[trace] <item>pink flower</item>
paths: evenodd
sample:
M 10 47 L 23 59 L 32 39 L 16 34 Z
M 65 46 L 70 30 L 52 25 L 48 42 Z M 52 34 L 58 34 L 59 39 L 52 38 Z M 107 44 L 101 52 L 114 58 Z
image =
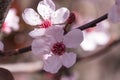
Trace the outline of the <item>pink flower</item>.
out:
M 106 21 L 102 21 L 101 23 L 97 24 L 97 27 L 88 29 L 85 31 L 84 32 L 84 40 L 80 45 L 83 50 L 88 51 L 92 51 L 96 49 L 98 45 L 103 45 L 107 44 L 110 38 L 108 34 L 107 34 L 109 26 L 109 23 Z
M 110 20 L 115 23 L 116 22 L 120 22 L 120 0 L 115 0 L 115 3 L 112 7 L 108 14 L 108 16 L 109 20 Z
M 62 65 L 68 68 L 72 66 L 76 61 L 76 54 L 73 52 L 68 52 L 67 49 L 70 48 L 74 48 L 78 47 L 80 43 L 81 43 L 83 39 L 83 35 L 81 31 L 79 29 L 75 29 L 69 32 L 65 35 L 63 35 L 64 33 L 63 29 L 59 28 L 55 27 L 57 28 L 53 27 L 55 28 L 50 28 L 47 32 L 46 30 L 46 34 L 50 34 L 45 37 L 42 37 L 34 39 L 32 43 L 32 51 L 35 55 L 41 57 L 42 55 L 44 64 L 43 68 L 44 70 L 49 72 L 54 73 L 58 72 L 58 71 L 61 67 Z
M 19 30 L 19 18 L 16 14 L 16 11 L 13 7 L 12 9 L 10 9 L 7 16 L 6 17 L 5 21 L 2 26 L 2 31 L 6 33 L 6 34 L 10 34 L 12 31 L 16 31 Z
M 38 26 L 40 28 L 35 28 L 34 30 L 29 33 L 29 35 L 33 37 L 33 38 L 36 37 L 43 35 L 44 35 L 44 34 L 46 30 L 47 29 L 52 26 L 65 23 L 66 20 L 68 19 L 70 11 L 69 13 L 69 10 L 67 8 L 63 7 L 55 11 L 55 5 L 52 0 L 42 0 L 44 1 L 40 1 L 37 8 L 38 13 L 32 9 L 30 8 L 25 9 L 23 14 L 22 15 L 25 22 L 30 25 L 34 26 Z M 36 35 L 37 32 L 41 34 L 37 35 L 39 34 Z M 60 27 L 62 27 L 61 25 Z
M 4 49 L 4 45 L 0 40 L 0 51 L 3 51 Z

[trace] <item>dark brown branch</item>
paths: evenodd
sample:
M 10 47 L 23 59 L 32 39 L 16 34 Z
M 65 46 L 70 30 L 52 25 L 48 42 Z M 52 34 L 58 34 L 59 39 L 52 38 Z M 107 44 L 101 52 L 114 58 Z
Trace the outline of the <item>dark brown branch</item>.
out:
M 0 0 L 0 29 L 2 25 L 2 24 L 4 21 L 8 11 L 12 2 L 12 0 Z
M 31 51 L 31 46 L 27 46 L 29 47 L 22 48 L 17 50 L 18 55 L 20 53 L 21 54 L 26 52 Z
M 84 30 L 92 27 L 95 27 L 97 23 L 98 23 L 106 19 L 107 19 L 108 15 L 109 14 L 106 14 L 102 16 L 88 23 L 84 25 L 79 27 L 78 29 Z
M 7 51 L 2 52 L 1 50 L 0 54 L 0 57 L 9 56 L 21 54 L 27 52 L 31 51 L 31 46 L 29 46 L 19 49 Z

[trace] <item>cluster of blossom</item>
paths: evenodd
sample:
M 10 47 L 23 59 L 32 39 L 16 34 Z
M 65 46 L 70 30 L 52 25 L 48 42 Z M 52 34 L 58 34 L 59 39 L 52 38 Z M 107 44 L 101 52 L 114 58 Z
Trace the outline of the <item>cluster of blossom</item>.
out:
M 34 30 L 29 33 L 30 36 L 34 38 L 33 42 L 32 43 L 32 51 L 35 55 L 40 57 L 43 61 L 43 68 L 44 70 L 49 72 L 54 73 L 58 72 L 58 71 L 62 66 L 62 65 L 68 68 L 72 66 L 76 61 L 76 54 L 73 52 L 69 52 L 68 49 L 71 48 L 77 48 L 82 41 L 83 39 L 83 34 L 81 30 L 77 29 L 70 30 L 67 34 L 64 35 L 64 31 L 63 29 L 65 25 L 64 24 L 67 20 L 70 14 L 69 10 L 67 8 L 63 7 L 59 9 L 55 10 L 55 5 L 52 0 L 42 0 L 44 1 L 40 1 L 37 8 L 38 13 L 32 9 L 30 8 L 25 9 L 24 13 L 22 15 L 25 22 L 30 25 L 37 26 Z
M 31 45 L 33 54 L 37 56 L 43 60 L 43 68 L 44 70 L 52 73 L 56 73 L 62 66 L 62 65 L 68 68 L 72 66 L 76 61 L 76 54 L 73 52 L 71 52 L 67 49 L 72 48 L 77 48 L 79 45 L 83 40 L 83 34 L 81 30 L 76 28 L 71 28 L 71 29 L 67 34 L 63 34 L 65 33 L 63 28 L 65 27 L 65 24 L 68 19 L 70 15 L 70 13 L 68 9 L 64 7 L 63 7 L 59 9 L 55 10 L 55 5 L 52 0 L 42 0 L 44 1 L 40 1 L 37 8 L 38 13 L 34 10 L 31 8 L 26 8 L 23 13 L 22 16 L 25 22 L 30 25 L 35 26 L 34 30 L 33 30 L 28 34 L 34 39 Z M 87 50 L 91 50 L 95 49 L 96 45 L 101 45 L 106 44 L 109 40 L 109 38 L 106 33 L 103 32 L 106 32 L 102 30 L 98 30 L 100 29 L 96 27 L 96 28 L 91 30 L 91 29 L 84 31 L 85 37 L 86 35 L 85 41 L 81 44 L 82 48 Z M 116 22 L 120 21 L 120 13 L 119 15 L 120 10 L 119 8 L 120 0 L 116 0 L 115 3 L 115 4 L 110 11 L 108 15 L 108 17 L 111 21 Z M 96 26 L 105 26 L 106 28 L 106 25 L 101 25 L 103 24 L 107 24 L 107 22 L 102 22 Z M 99 36 L 99 40 L 98 38 L 97 36 Z M 87 47 L 85 46 L 87 43 Z M 108 24 L 107 26 L 109 26 Z M 89 45 L 91 46 L 88 46 Z
M 40 1 L 37 8 L 38 13 L 32 9 L 30 8 L 25 9 L 24 13 L 22 15 L 25 22 L 30 25 L 35 26 L 37 27 L 32 31 L 28 34 L 34 39 L 31 45 L 33 54 L 37 56 L 43 60 L 43 68 L 44 70 L 52 73 L 56 73 L 62 66 L 64 66 L 68 68 L 72 66 L 76 61 L 76 59 L 77 55 L 73 52 L 71 52 L 67 49 L 72 48 L 77 48 L 81 43 L 81 47 L 85 50 L 94 50 L 96 46 L 97 45 L 101 45 L 106 44 L 109 40 L 109 36 L 107 36 L 106 31 L 101 30 L 99 27 L 94 28 L 85 30 L 83 33 L 82 32 L 79 28 L 78 30 L 77 27 L 73 28 L 66 34 L 63 33 L 65 33 L 63 28 L 65 27 L 65 24 L 68 19 L 70 15 L 70 13 L 68 9 L 64 7 L 61 8 L 57 10 L 55 10 L 55 5 L 52 0 L 42 0 L 44 1 Z M 16 15 L 16 13 L 15 9 L 10 9 L 9 13 L 8 14 L 2 27 L 2 31 L 8 34 L 11 33 L 12 30 L 17 31 L 19 28 L 19 24 L 18 26 L 19 19 Z M 119 22 L 120 20 L 120 0 L 115 0 L 115 3 L 111 9 L 108 14 L 108 18 L 113 22 Z M 101 27 L 105 30 L 109 27 L 106 28 L 106 26 L 109 26 L 107 22 L 105 21 L 102 22 L 96 25 Z M 3 43 L 0 40 L 0 51 L 3 51 L 4 47 Z M 84 32 L 85 37 L 83 42 L 83 34 Z M 97 37 L 98 36 L 100 37 Z

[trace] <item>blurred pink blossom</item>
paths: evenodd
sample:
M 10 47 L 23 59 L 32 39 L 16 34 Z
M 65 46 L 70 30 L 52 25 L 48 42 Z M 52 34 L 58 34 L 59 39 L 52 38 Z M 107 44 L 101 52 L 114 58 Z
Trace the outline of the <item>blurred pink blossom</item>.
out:
M 11 8 L 8 13 L 2 26 L 2 31 L 7 34 L 9 34 L 13 31 L 15 31 L 19 30 L 19 18 L 16 14 L 16 10 L 13 8 Z
M 108 30 L 110 25 L 108 21 L 103 21 L 99 23 L 95 26 L 97 27 L 87 29 L 83 31 L 84 39 L 82 43 L 80 45 L 83 50 L 88 51 L 92 51 L 96 49 L 98 45 L 103 45 L 107 44 L 110 38 L 110 36 L 108 34 Z M 92 21 L 93 20 L 95 19 L 93 18 L 85 18 L 80 20 L 79 18 L 78 20 L 77 17 L 78 15 L 79 17 L 80 18 L 80 15 L 78 14 L 76 15 L 75 13 L 76 19 L 76 23 L 73 23 L 72 25 L 72 29 L 74 29 L 80 27 L 80 25 L 83 25 Z
M 68 68 L 72 66 L 76 61 L 76 54 L 73 52 L 67 52 L 67 49 L 70 48 L 74 48 L 78 47 L 80 43 L 81 43 L 83 39 L 83 35 L 81 31 L 78 29 L 74 29 L 69 32 L 65 35 L 63 35 L 64 33 L 63 29 L 61 28 L 54 27 L 53 29 L 53 27 L 49 29 L 46 33 L 47 34 L 49 34 L 49 36 L 37 38 L 33 40 L 32 45 L 32 50 L 33 54 L 36 54 L 34 55 L 41 57 L 42 55 L 44 64 L 43 68 L 44 70 L 50 72 L 50 73 L 54 73 L 58 72 L 58 71 L 61 67 L 62 65 Z
M 96 49 L 98 45 L 103 45 L 107 44 L 110 38 L 110 36 L 108 34 L 108 29 L 110 25 L 109 25 L 108 21 L 103 21 L 99 23 L 98 23 L 96 27 L 94 28 L 90 28 L 84 31 L 84 39 L 82 43 L 80 45 L 83 50 L 88 51 L 92 51 Z
M 34 38 L 36 38 L 36 37 L 44 35 L 44 34 L 46 30 L 46 29 L 50 29 L 48 28 L 55 25 L 66 23 L 65 22 L 68 18 L 70 13 L 68 9 L 64 7 L 61 8 L 57 10 L 55 10 L 55 5 L 52 0 L 42 0 L 44 1 L 40 1 L 37 7 L 38 14 L 35 10 L 34 10 L 31 8 L 29 8 L 25 9 L 23 14 L 22 14 L 24 21 L 28 24 L 33 26 L 37 26 L 39 28 L 36 28 L 28 34 L 30 35 L 30 36 Z M 64 26 L 60 26 L 58 27 L 62 27 Z
M 120 0 L 115 0 L 115 3 L 112 7 L 108 14 L 108 19 L 113 22 L 116 23 L 116 22 L 120 22 Z

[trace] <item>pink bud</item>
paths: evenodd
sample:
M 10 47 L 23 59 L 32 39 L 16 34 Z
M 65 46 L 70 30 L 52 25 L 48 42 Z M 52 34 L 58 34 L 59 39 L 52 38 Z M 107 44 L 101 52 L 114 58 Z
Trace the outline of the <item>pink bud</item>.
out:
M 67 21 L 68 24 L 72 24 L 75 20 L 76 18 L 74 13 L 72 12 L 71 12 L 69 17 Z

